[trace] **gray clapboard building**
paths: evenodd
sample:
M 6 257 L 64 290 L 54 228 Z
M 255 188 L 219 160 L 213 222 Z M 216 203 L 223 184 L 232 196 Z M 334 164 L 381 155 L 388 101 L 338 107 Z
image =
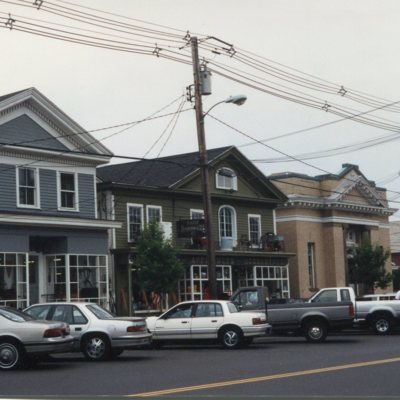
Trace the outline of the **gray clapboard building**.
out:
M 30 88 L 0 97 L 0 301 L 0 305 L 9 305 L 22 308 L 30 304 L 51 300 L 69 300 L 90 299 L 106 305 L 109 299 L 108 248 L 108 229 L 118 227 L 119 223 L 97 219 L 96 194 L 96 167 L 109 162 L 113 154 L 35 88 Z

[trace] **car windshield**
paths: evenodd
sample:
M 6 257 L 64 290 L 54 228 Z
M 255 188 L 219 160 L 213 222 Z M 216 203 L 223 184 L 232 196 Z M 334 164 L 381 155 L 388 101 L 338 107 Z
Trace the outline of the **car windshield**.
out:
M 0 308 L 0 315 L 12 321 L 17 322 L 22 322 L 31 321 L 35 319 L 29 315 L 25 313 L 9 307 L 4 307 L 6 308 Z
M 99 319 L 112 319 L 114 318 L 113 314 L 96 304 L 93 304 L 85 306 Z
M 238 308 L 237 307 L 234 303 L 230 302 L 227 303 L 227 304 L 229 312 L 232 313 L 236 313 L 238 312 Z

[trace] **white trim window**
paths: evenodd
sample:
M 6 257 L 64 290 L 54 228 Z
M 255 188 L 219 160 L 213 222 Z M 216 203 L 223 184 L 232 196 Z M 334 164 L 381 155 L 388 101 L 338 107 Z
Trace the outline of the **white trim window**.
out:
M 17 203 L 18 207 L 35 208 L 39 208 L 39 178 L 38 169 L 35 168 L 19 167 L 17 169 Z
M 199 209 L 190 209 L 190 218 L 193 220 L 204 219 L 205 215 L 204 216 L 204 211 Z
M 144 221 L 144 216 L 143 205 L 137 204 L 127 203 L 127 216 L 128 238 L 128 242 L 135 242 L 138 238 L 143 229 Z
M 261 235 L 261 215 L 252 214 L 248 214 L 248 224 L 249 236 L 250 246 L 255 248 L 259 247 Z
M 160 223 L 162 222 L 162 208 L 161 206 L 157 206 L 149 205 L 147 206 L 146 207 L 146 212 L 147 222 L 148 224 L 153 221 L 157 221 L 155 222 Z
M 237 232 L 236 231 L 236 213 L 233 207 L 224 205 L 220 207 L 219 212 L 219 227 L 220 243 L 221 247 L 231 248 L 236 245 Z
M 233 170 L 229 168 L 224 167 L 219 169 L 216 172 L 216 188 L 221 189 L 229 190 L 233 190 L 236 191 L 237 189 L 237 178 L 236 174 Z
M 78 182 L 76 173 L 58 171 L 58 206 L 60 210 L 77 211 L 79 210 L 78 189 Z

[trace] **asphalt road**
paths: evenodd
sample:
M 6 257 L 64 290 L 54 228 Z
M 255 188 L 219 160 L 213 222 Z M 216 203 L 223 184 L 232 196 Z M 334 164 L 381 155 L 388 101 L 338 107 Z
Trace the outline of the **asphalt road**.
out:
M 140 396 L 196 398 L 207 396 L 237 396 L 242 399 L 251 396 L 333 396 L 337 397 L 350 396 L 400 396 L 400 333 L 385 337 L 352 333 L 344 335 L 330 336 L 323 344 L 310 344 L 300 337 L 271 337 L 258 340 L 250 347 L 238 350 L 225 350 L 216 345 L 194 346 L 172 346 L 157 350 L 149 349 L 126 351 L 116 360 L 98 363 L 86 362 L 80 354 L 59 355 L 30 369 L 0 373 L 0 396 L 38 397 L 49 396 Z

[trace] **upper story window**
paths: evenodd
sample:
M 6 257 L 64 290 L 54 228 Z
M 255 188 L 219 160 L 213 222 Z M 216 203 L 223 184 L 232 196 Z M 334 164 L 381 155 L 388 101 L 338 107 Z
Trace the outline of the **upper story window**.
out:
M 216 188 L 220 189 L 233 190 L 237 190 L 237 177 L 235 173 L 232 169 L 226 168 L 225 167 L 217 170 L 216 175 Z
M 219 211 L 219 225 L 220 239 L 228 238 L 234 240 L 236 239 L 236 215 L 235 211 L 232 207 L 228 206 L 222 206 Z
M 131 204 L 127 203 L 128 219 L 127 223 L 128 227 L 128 242 L 132 242 L 136 241 L 141 232 L 143 228 L 143 205 L 135 204 Z
M 191 209 L 190 211 L 190 215 L 191 219 L 197 220 L 200 219 L 204 219 L 204 212 L 203 210 L 195 209 Z
M 23 167 L 17 169 L 17 173 L 18 207 L 32 207 L 34 208 L 39 207 L 39 199 L 38 170 L 34 168 L 27 168 Z
M 147 223 L 149 223 L 153 221 L 156 221 L 157 223 L 161 223 L 162 219 L 162 207 L 160 206 L 147 206 Z
M 58 181 L 59 189 L 59 208 L 65 210 L 78 210 L 77 180 L 77 175 L 73 173 L 59 172 L 58 177 L 59 177 Z
M 261 235 L 261 216 L 259 215 L 248 215 L 249 240 L 252 247 L 258 247 L 260 243 Z

